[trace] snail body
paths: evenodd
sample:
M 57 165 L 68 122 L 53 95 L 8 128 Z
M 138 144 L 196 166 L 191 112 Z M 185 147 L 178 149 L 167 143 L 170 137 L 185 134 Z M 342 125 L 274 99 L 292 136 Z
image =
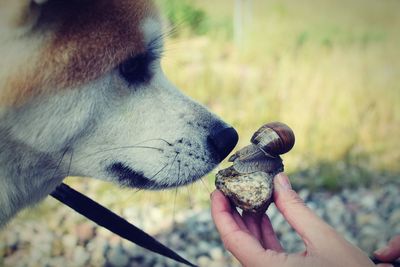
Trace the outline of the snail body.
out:
M 267 209 L 272 200 L 273 188 L 273 177 L 278 173 L 283 171 L 284 167 L 280 155 L 288 152 L 294 145 L 295 139 L 293 131 L 285 124 L 278 122 L 274 122 L 263 125 L 253 135 L 251 139 L 251 144 L 241 149 L 231 156 L 229 160 L 233 165 L 218 172 L 216 176 L 216 187 L 220 190 L 237 206 L 245 211 L 256 212 Z

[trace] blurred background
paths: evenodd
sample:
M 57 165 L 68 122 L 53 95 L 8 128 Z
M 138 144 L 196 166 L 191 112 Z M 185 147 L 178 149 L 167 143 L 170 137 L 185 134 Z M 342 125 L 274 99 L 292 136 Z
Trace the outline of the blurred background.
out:
M 158 0 L 165 22 L 166 43 L 163 64 L 167 76 L 188 95 L 205 105 L 235 127 L 240 135 L 238 148 L 248 144 L 252 133 L 267 121 L 282 121 L 292 127 L 296 135 L 295 149 L 283 157 L 286 169 L 295 187 L 311 207 L 350 241 L 369 253 L 386 243 L 390 236 L 400 232 L 400 27 L 400 0 L 302 0 L 298 1 L 278 0 L 224 0 L 212 1 L 190 0 Z M 30 210 L 22 212 L 0 235 L 0 266 L 176 266 L 177 264 L 135 247 L 89 222 L 49 197 L 45 202 Z M 194 185 L 164 192 L 135 192 L 99 181 L 70 177 L 65 181 L 110 208 L 201 266 L 239 266 L 223 248 L 209 216 L 209 195 L 214 187 L 215 171 Z M 302 250 L 302 243 L 272 206 L 268 212 L 284 244 L 289 251 Z

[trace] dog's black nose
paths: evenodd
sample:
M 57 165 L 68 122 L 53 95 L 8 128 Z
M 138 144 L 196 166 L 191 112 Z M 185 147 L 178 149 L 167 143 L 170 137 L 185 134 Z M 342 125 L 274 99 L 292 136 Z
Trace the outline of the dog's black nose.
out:
M 208 137 L 208 140 L 213 146 L 215 148 L 221 162 L 230 152 L 231 152 L 236 145 L 238 141 L 238 134 L 234 128 L 230 127 L 219 127 L 215 129 L 214 129 Z

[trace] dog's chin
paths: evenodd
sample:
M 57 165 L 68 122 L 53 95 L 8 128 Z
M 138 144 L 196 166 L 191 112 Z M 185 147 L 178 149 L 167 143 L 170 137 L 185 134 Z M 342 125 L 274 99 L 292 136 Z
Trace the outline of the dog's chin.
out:
M 164 189 L 173 188 L 186 185 L 194 182 L 203 176 L 198 175 L 194 175 L 194 176 L 184 180 L 176 180 L 175 182 L 163 183 L 159 183 L 144 176 L 143 172 L 136 171 L 120 162 L 111 164 L 107 169 L 107 172 L 112 176 L 117 178 L 120 185 L 124 187 L 136 188 L 140 189 L 153 190 L 159 190 Z

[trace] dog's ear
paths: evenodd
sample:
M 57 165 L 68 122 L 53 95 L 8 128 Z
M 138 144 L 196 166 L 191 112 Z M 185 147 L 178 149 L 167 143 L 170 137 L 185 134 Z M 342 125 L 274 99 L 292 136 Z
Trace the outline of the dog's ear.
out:
M 26 32 L 34 26 L 38 19 L 40 14 L 41 5 L 50 0 L 0 0 L 0 33 L 4 33 L 8 31 L 13 32 Z

